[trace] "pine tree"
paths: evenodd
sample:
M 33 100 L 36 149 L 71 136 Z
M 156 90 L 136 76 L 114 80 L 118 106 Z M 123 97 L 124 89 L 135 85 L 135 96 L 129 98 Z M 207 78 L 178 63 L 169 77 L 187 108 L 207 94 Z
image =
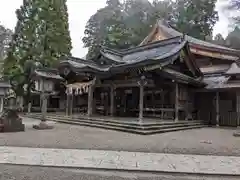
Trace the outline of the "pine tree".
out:
M 35 34 L 34 35 L 35 24 L 33 24 L 31 18 L 33 15 L 33 11 L 29 10 L 32 8 L 33 2 L 29 0 L 24 0 L 22 6 L 16 12 L 17 17 L 18 21 L 13 36 L 12 41 L 10 44 L 10 48 L 9 48 L 7 57 L 4 61 L 4 68 L 3 72 L 5 76 L 9 79 L 12 85 L 12 87 L 16 94 L 22 95 L 23 93 L 23 88 L 22 88 L 25 82 L 24 71 L 24 63 L 28 60 L 33 58 L 32 50 L 34 46 L 35 43 L 33 42 Z

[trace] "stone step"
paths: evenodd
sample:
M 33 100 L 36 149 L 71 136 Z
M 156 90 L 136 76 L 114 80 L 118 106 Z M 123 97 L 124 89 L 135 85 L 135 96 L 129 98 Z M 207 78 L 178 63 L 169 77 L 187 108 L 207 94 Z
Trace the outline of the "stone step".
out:
M 145 131 L 145 134 L 148 135 L 162 133 L 172 132 L 177 131 L 188 130 L 193 129 L 197 129 L 207 127 L 206 125 L 197 125 L 193 126 L 189 126 L 181 127 L 170 128 L 155 130 Z
M 161 124 L 157 126 L 149 126 L 145 127 L 140 124 L 136 125 L 119 124 L 112 123 L 106 122 L 94 122 L 90 120 L 83 120 L 67 119 L 63 119 L 65 118 L 60 119 L 51 117 L 50 120 L 56 121 L 59 120 L 63 120 L 73 122 L 81 122 L 93 124 L 106 125 L 117 127 L 120 127 L 130 129 L 148 130 L 154 130 L 167 128 L 178 127 L 183 127 L 190 126 L 201 125 L 203 124 L 199 122 L 195 123 L 190 122 L 187 124 L 177 124 L 165 125 L 161 125 Z
M 146 126 L 146 127 L 139 124 L 130 125 L 122 123 L 123 124 L 118 124 L 110 122 L 97 121 L 87 120 L 89 119 L 83 120 L 73 118 L 55 117 L 51 116 L 47 116 L 47 119 L 52 121 L 56 121 L 61 120 L 71 122 L 80 122 L 93 124 L 106 125 L 112 126 L 115 127 L 120 127 L 130 129 L 147 130 L 155 130 L 171 128 L 184 127 L 193 126 L 202 125 L 202 123 L 200 122 L 192 121 L 194 122 L 189 121 L 188 123 L 180 124 L 177 123 L 173 124 L 160 124 L 153 126 Z M 34 117 L 39 119 L 42 117 L 38 116 L 36 116 Z
M 123 127 L 118 125 L 106 124 L 101 123 L 101 124 L 95 122 L 89 121 L 81 121 L 67 120 L 65 119 L 47 117 L 47 120 L 54 121 L 61 123 L 76 125 L 86 126 L 90 127 L 106 129 L 111 130 L 126 132 L 131 133 L 139 134 L 143 135 L 147 135 L 159 133 L 169 132 L 183 130 L 190 129 L 201 128 L 205 126 L 201 124 L 196 124 L 180 126 L 169 126 L 163 125 L 158 127 L 160 128 L 156 129 L 143 129 L 129 126 L 127 127 Z M 41 116 L 35 116 L 35 118 L 40 119 Z
M 111 130 L 126 132 L 131 133 L 143 135 L 148 135 L 160 133 L 170 132 L 184 130 L 200 128 L 206 127 L 203 125 L 199 125 L 183 127 L 176 127 L 164 129 L 154 130 L 143 130 L 131 129 L 119 127 L 106 125 L 95 124 L 91 123 L 79 122 L 64 120 L 53 120 L 60 123 L 76 125 L 85 126 L 91 127 L 104 129 Z M 50 118 L 49 120 L 51 120 Z
M 114 120 L 110 120 L 98 118 L 94 118 L 78 117 L 72 117 L 57 115 L 47 115 L 47 117 L 55 117 L 67 119 L 82 120 L 87 120 L 93 122 L 100 122 L 116 124 L 136 125 L 139 126 L 139 122 L 134 122 L 122 121 L 122 122 L 118 120 L 119 121 Z M 150 122 L 151 123 L 146 122 L 147 120 L 140 126 L 146 127 L 150 127 L 162 125 L 180 125 L 194 123 L 203 123 L 200 121 L 180 121 L 176 122 L 172 121 L 168 122 Z M 32 117 L 34 117 L 32 118 L 39 116 L 37 117 L 41 117 L 41 114 L 35 114 L 33 115 L 27 116 Z M 130 117 L 129 119 L 131 119 Z

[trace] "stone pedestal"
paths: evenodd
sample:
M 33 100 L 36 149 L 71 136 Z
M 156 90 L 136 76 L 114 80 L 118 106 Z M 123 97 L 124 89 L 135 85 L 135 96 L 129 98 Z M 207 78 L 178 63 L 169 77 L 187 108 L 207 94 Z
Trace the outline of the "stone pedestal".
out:
M 33 125 L 33 128 L 39 130 L 53 129 L 54 127 L 47 124 L 46 122 L 42 121 L 38 124 L 40 125 Z
M 235 132 L 234 131 L 233 136 L 238 137 L 240 137 L 240 130 Z
M 47 108 L 48 98 L 48 94 L 44 93 L 42 93 L 41 96 L 41 110 L 42 114 L 41 121 L 38 125 L 33 125 L 33 128 L 39 130 L 53 129 L 53 126 L 48 125 L 46 122 Z
M 18 115 L 18 108 L 7 108 L 3 113 L 0 118 L 1 132 L 16 132 L 23 131 L 25 130 L 25 126 L 22 122 L 22 120 Z

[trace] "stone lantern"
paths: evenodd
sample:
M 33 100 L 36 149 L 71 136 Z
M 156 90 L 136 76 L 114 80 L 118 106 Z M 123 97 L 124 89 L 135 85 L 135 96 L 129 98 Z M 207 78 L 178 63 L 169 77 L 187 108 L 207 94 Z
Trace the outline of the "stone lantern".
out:
M 44 78 L 42 78 L 38 80 L 35 83 L 35 84 L 38 89 L 35 89 L 40 92 L 41 105 L 42 121 L 45 121 L 46 117 L 47 109 L 48 98 L 52 91 L 53 93 L 54 89 L 54 84 L 53 80 Z
M 40 70 L 36 70 L 33 78 L 35 82 L 35 91 L 40 93 L 41 109 L 42 118 L 41 116 L 41 122 L 39 126 L 34 126 L 35 129 L 49 129 L 54 128 L 49 126 L 46 123 L 46 118 L 48 102 L 48 97 L 52 94 L 54 93 L 54 86 L 57 80 L 58 81 L 62 81 L 63 79 L 59 76 L 57 71 L 56 70 L 46 69 L 42 69 Z

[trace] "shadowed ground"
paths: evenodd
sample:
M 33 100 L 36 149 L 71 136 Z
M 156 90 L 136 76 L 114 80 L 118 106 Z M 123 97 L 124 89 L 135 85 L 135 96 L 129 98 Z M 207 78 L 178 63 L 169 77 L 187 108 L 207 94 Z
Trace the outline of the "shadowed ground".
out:
M 64 124 L 54 124 L 55 128 L 51 130 L 38 131 L 31 128 L 33 124 L 38 124 L 40 121 L 29 119 L 24 119 L 24 123 L 26 124 L 26 132 L 10 133 L 0 133 L 0 146 L 18 146 L 31 147 L 54 148 L 88 149 L 109 150 L 115 150 L 148 152 L 167 153 L 195 154 L 208 155 L 227 155 L 240 156 L 240 138 L 233 137 L 233 133 L 236 130 L 226 129 L 206 128 L 161 134 L 145 136 L 112 131 L 105 130 L 94 128 L 68 125 Z M 48 123 L 52 125 L 52 122 Z

